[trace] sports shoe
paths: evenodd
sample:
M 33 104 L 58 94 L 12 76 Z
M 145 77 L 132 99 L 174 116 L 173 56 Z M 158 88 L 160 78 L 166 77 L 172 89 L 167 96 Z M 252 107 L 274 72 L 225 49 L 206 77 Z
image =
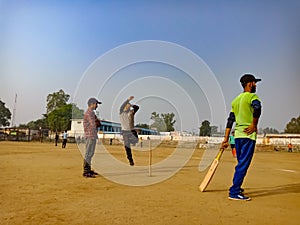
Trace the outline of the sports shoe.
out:
M 90 173 L 96 175 L 100 175 L 98 173 L 92 170 L 91 169 Z
M 235 195 L 229 195 L 228 199 L 233 200 L 238 200 L 247 201 L 251 200 L 251 198 L 243 195 L 244 194 L 239 194 Z
M 83 173 L 83 176 L 87 178 L 96 178 L 95 174 L 89 172 L 87 173 Z

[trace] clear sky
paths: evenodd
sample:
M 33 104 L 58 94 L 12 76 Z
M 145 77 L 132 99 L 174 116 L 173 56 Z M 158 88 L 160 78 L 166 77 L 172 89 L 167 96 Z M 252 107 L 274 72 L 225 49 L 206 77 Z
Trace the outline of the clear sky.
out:
M 85 73 L 95 60 L 112 49 L 128 43 L 146 40 L 158 40 L 174 43 L 190 50 L 196 54 L 205 62 L 217 79 L 225 100 L 226 115 L 230 109 L 230 102 L 242 90 L 238 80 L 243 73 L 252 73 L 263 80 L 257 87 L 257 93 L 263 102 L 263 112 L 259 127 L 271 127 L 283 131 L 290 118 L 300 116 L 300 73 L 300 13 L 300 1 L 275 1 L 132 1 L 27 1 L 1 0 L 0 5 L 0 98 L 13 111 L 15 93 L 17 93 L 16 124 L 25 123 L 40 118 L 46 110 L 46 98 L 49 93 L 62 89 L 72 96 L 72 101 Z M 99 110 L 102 118 L 118 120 L 113 114 L 122 100 L 128 97 L 124 85 L 130 84 L 135 93 L 137 103 L 142 106 L 136 122 L 146 122 L 153 109 L 158 112 L 177 111 L 182 115 L 177 116 L 177 129 L 196 130 L 199 125 L 193 120 L 195 116 L 190 109 L 180 110 L 184 105 L 170 104 L 168 93 L 175 89 L 190 94 L 197 110 L 197 121 L 211 118 L 211 112 L 205 110 L 210 104 L 202 88 L 198 89 L 189 79 L 187 75 L 180 75 L 177 69 L 162 65 L 145 63 L 126 67 L 116 73 L 103 89 L 94 91 L 103 102 L 103 108 Z M 222 115 L 212 124 L 224 127 L 226 118 Z M 146 78 L 141 82 L 155 88 L 153 94 L 142 85 L 138 85 L 141 77 Z M 178 102 L 189 102 L 180 92 L 177 96 Z M 199 102 L 196 98 L 199 92 Z M 216 87 L 204 86 L 212 89 Z M 113 99 L 112 95 L 119 97 Z

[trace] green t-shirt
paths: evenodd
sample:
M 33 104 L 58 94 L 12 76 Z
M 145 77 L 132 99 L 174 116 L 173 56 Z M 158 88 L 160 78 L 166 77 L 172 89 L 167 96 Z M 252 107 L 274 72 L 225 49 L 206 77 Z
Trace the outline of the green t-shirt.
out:
M 231 112 L 233 112 L 235 116 L 235 123 L 236 121 L 235 130 L 235 138 L 249 138 L 253 140 L 256 140 L 256 136 L 257 136 L 256 132 L 252 133 L 253 134 L 247 135 L 244 131 L 245 127 L 246 128 L 252 123 L 253 119 L 253 112 L 254 110 L 252 106 L 252 101 L 256 100 L 260 101 L 257 95 L 253 93 L 247 92 L 243 92 L 234 99 L 231 104 L 232 106 Z
M 229 138 L 229 144 L 235 144 L 235 137 L 232 135 L 230 135 Z

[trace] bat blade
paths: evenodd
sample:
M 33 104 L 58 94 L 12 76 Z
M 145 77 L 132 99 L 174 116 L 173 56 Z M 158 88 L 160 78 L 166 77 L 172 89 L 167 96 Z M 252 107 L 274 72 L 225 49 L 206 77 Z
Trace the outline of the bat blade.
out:
M 222 154 L 224 150 L 225 149 L 221 148 L 217 156 L 212 163 L 207 173 L 199 187 L 199 190 L 202 192 L 204 192 L 206 188 L 210 182 L 219 164 L 219 161 Z

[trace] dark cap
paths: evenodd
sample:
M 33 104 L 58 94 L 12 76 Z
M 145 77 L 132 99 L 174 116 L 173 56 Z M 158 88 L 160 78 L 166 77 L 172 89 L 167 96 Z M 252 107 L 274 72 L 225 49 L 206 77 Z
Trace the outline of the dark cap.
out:
M 240 79 L 241 84 L 246 84 L 250 82 L 258 82 L 262 80 L 260 79 L 255 78 L 252 74 L 244 74 Z
M 98 104 L 102 104 L 102 102 L 100 102 L 95 98 L 90 98 L 88 101 L 88 105 L 97 103 Z

